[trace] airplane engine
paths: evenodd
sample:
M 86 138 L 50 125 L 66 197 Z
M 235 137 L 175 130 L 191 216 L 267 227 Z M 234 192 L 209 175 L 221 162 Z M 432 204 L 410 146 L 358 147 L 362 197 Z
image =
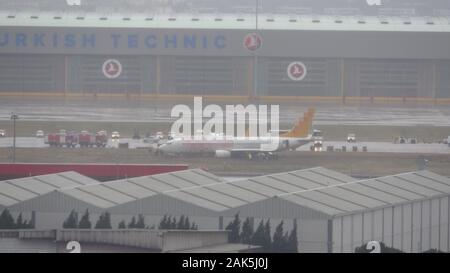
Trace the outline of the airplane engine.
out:
M 216 150 L 215 152 L 215 156 L 219 158 L 227 158 L 231 157 L 231 153 L 230 151 L 222 150 Z

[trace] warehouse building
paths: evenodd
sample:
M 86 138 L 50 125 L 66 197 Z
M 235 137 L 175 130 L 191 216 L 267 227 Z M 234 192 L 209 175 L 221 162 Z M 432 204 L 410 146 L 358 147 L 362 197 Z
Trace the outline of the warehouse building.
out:
M 182 175 L 183 180 L 195 181 L 201 185 L 194 186 L 186 185 L 180 189 L 166 188 L 177 181 L 173 179 L 166 181 L 163 187 L 154 182 L 148 184 L 153 190 L 158 189 L 161 194 L 118 205 L 110 209 L 112 215 L 130 215 L 137 211 L 145 215 L 154 215 L 157 222 L 165 214 L 170 214 L 175 216 L 186 215 L 196 222 L 199 228 L 214 229 L 223 229 L 231 221 L 233 217 L 224 217 L 221 212 L 270 198 L 276 194 L 298 191 L 304 189 L 311 189 L 354 181 L 355 179 L 333 171 L 322 168 L 314 168 L 303 170 L 276 174 L 239 181 L 229 182 L 218 181 L 214 184 L 207 181 L 200 184 L 198 180 L 194 180 L 190 177 Z
M 232 216 L 223 216 L 222 212 L 263 200 L 269 199 L 276 195 L 329 186 L 355 181 L 355 179 L 333 171 L 322 168 L 308 169 L 253 178 L 241 181 L 226 182 L 222 179 L 202 170 L 196 169 L 101 183 L 78 187 L 66 188 L 46 194 L 10 207 L 11 211 L 36 211 L 36 228 L 51 228 L 60 227 L 72 209 L 82 214 L 87 208 L 91 214 L 91 220 L 95 221 L 102 212 L 107 211 L 111 213 L 112 225 L 116 226 L 122 220 L 129 222 L 133 216 L 140 214 L 145 215 L 147 226 L 157 226 L 163 215 L 170 215 L 178 217 L 182 215 L 189 216 L 190 220 L 195 222 L 201 229 L 223 229 L 232 220 Z
M 299 225 L 298 231 L 299 247 L 300 252 L 353 252 L 355 248 L 373 240 L 384 242 L 387 246 L 396 248 L 406 252 L 419 252 L 431 249 L 438 249 L 444 251 L 449 251 L 450 230 L 449 226 L 450 212 L 449 207 L 450 179 L 427 171 L 414 172 L 354 182 L 294 193 L 279 194 L 274 197 L 224 212 L 224 215 L 232 215 L 239 212 L 242 217 L 269 218 L 276 220 L 296 219 Z
M 87 13 L 67 13 L 2 11 L 0 15 L 0 94 L 53 95 L 77 96 L 110 94 L 146 97 L 188 97 L 194 95 L 230 97 L 290 99 L 294 98 L 375 100 L 379 98 L 421 99 L 425 101 L 448 102 L 450 98 L 450 16 L 377 16 L 359 15 L 345 16 L 298 14 L 259 14 L 257 23 L 253 14 L 234 15 L 228 14 L 195 14 L 159 15 L 137 14 L 130 15 Z
M 317 188 L 355 181 L 355 179 L 333 171 L 322 168 L 309 169 L 254 178 L 242 181 L 228 182 L 203 170 L 197 169 L 126 179 L 83 186 L 75 186 L 63 188 L 57 191 L 48 192 L 35 198 L 12 205 L 8 208 L 16 213 L 36 211 L 36 228 L 59 228 L 67 217 L 70 211 L 74 210 L 80 214 L 87 209 L 91 212 L 91 220 L 95 221 L 102 212 L 107 211 L 112 214 L 112 225 L 116 226 L 122 220 L 129 222 L 133 216 L 140 214 L 145 215 L 147 226 L 157 226 L 163 215 L 170 215 L 178 217 L 182 215 L 188 216 L 202 229 L 223 229 L 226 224 L 231 221 L 231 217 L 222 217 L 221 212 L 269 198 L 277 194 Z
M 90 213 L 91 222 L 94 226 L 101 213 L 107 211 L 112 214 L 111 219 L 113 227 L 117 227 L 119 222 L 124 220 L 128 223 L 132 217 L 141 214 L 146 215 L 146 222 L 148 226 L 157 226 L 161 217 L 166 214 L 175 216 L 187 215 L 192 216 L 192 220 L 204 229 L 214 228 L 218 227 L 217 221 L 206 221 L 202 224 L 203 216 L 215 217 L 216 207 L 202 207 L 173 198 L 171 192 L 183 191 L 189 188 L 225 182 L 223 179 L 198 169 L 142 177 L 134 178 L 109 182 L 97 183 L 84 186 L 65 187 L 57 191 L 48 192 L 29 200 L 10 206 L 9 209 L 14 212 L 29 212 L 34 211 L 36 216 L 36 228 L 43 229 L 61 228 L 64 221 L 68 216 L 71 210 L 75 210 L 80 218 L 87 208 Z M 119 209 L 124 205 L 126 209 Z
M 255 227 L 261 221 L 270 219 L 272 232 L 279 223 L 283 220 L 285 232 L 291 230 L 294 220 L 298 226 L 299 252 L 353 252 L 355 248 L 373 240 L 384 242 L 388 246 L 400 249 L 406 252 L 419 252 L 434 248 L 449 252 L 449 213 L 450 179 L 427 171 L 420 171 L 358 181 L 355 179 L 324 168 L 313 168 L 304 170 L 275 174 L 229 182 L 201 170 L 191 170 L 60 189 L 18 202 L 7 207 L 15 213 L 34 211 L 36 216 L 36 227 L 45 229 L 60 228 L 72 209 L 82 213 L 87 208 L 91 213 L 91 221 L 94 225 L 100 213 L 107 211 L 111 213 L 113 228 L 122 220 L 129 222 L 133 216 L 144 214 L 147 226 L 157 226 L 163 215 L 179 216 L 186 215 L 202 229 L 223 229 L 231 221 L 235 214 L 239 213 L 241 220 L 250 217 Z

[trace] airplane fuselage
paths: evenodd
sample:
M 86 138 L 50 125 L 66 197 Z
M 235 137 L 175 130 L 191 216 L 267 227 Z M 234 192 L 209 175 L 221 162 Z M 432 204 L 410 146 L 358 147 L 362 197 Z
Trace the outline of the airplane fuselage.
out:
M 311 136 L 303 138 L 284 138 L 280 137 L 275 139 L 265 138 L 245 139 L 241 138 L 229 139 L 202 139 L 200 140 L 174 139 L 160 146 L 159 151 L 165 154 L 172 154 L 176 155 L 183 154 L 219 154 L 226 155 L 227 151 L 231 154 L 244 153 L 270 153 L 282 151 L 282 150 L 295 149 L 311 141 Z

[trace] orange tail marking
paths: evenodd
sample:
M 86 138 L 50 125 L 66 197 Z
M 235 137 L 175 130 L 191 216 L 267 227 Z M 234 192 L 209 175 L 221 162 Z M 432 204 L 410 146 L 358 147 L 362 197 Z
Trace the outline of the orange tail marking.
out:
M 315 109 L 313 108 L 309 108 L 307 112 L 304 115 L 303 119 L 299 119 L 291 130 L 288 132 L 280 135 L 280 137 L 292 138 L 299 137 L 307 137 L 309 134 L 312 127 L 313 118 L 315 113 Z

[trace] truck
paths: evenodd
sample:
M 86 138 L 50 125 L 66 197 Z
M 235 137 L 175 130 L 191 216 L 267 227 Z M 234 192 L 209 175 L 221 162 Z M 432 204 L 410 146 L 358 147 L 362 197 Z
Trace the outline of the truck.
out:
M 66 134 L 52 133 L 45 136 L 44 143 L 49 145 L 51 147 L 62 147 L 66 142 Z
M 79 139 L 79 143 L 80 147 L 93 147 L 93 146 L 95 142 L 95 138 L 93 135 L 86 131 L 82 131 L 78 136 Z
M 95 147 L 93 146 L 102 147 L 106 147 L 108 139 L 106 131 L 101 131 L 96 134 L 95 135 L 86 131 L 82 131 L 79 133 L 72 131 L 65 133 L 63 130 L 58 133 L 53 133 L 46 135 L 44 139 L 44 143 L 52 147 L 67 147 L 74 148 L 78 145 L 81 147 Z
M 108 140 L 108 136 L 106 131 L 100 131 L 96 133 L 95 138 L 95 143 L 97 147 L 106 147 Z
M 51 147 L 68 147 L 75 148 L 78 143 L 78 138 L 76 134 L 72 133 L 66 134 L 56 133 L 53 133 L 46 135 L 44 139 L 44 143 L 49 145 Z
M 70 131 L 70 132 L 66 134 L 65 142 L 65 146 L 69 148 L 74 148 L 78 145 L 79 141 L 79 137 L 77 133 L 73 131 Z
M 311 151 L 321 151 L 323 146 L 323 133 L 321 130 L 315 129 L 314 129 L 312 134 L 313 144 L 310 148 Z

